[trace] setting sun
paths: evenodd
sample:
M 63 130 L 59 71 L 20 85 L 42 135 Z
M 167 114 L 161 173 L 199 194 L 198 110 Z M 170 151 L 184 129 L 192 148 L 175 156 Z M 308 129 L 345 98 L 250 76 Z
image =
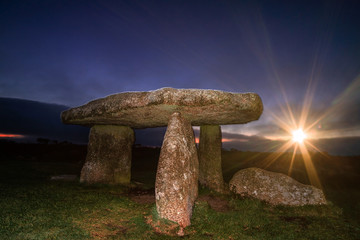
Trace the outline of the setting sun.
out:
M 301 129 L 294 130 L 292 133 L 293 137 L 292 138 L 293 141 L 299 143 L 303 143 L 303 142 L 306 137 L 306 135 L 302 129 L 300 128 Z

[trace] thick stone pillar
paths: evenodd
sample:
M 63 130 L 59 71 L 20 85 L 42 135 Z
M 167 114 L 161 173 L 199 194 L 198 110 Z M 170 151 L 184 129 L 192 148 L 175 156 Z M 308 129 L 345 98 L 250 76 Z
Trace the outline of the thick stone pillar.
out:
M 190 221 L 193 206 L 198 194 L 198 159 L 193 130 L 191 124 L 182 117 L 180 113 L 176 112 L 171 115 L 161 150 L 157 171 L 155 188 L 156 204 L 157 211 L 160 218 L 164 218 L 178 223 L 182 227 L 190 226 Z
M 223 193 L 227 192 L 225 186 L 222 173 L 221 152 L 222 144 L 221 127 L 218 125 L 204 125 L 200 127 L 199 150 L 199 180 L 200 184 L 218 192 Z
M 81 171 L 80 182 L 93 183 L 120 184 L 129 184 L 131 176 L 131 168 L 132 148 L 134 141 L 134 132 L 130 127 L 110 125 L 96 125 L 91 128 L 89 137 L 88 150 L 86 161 Z

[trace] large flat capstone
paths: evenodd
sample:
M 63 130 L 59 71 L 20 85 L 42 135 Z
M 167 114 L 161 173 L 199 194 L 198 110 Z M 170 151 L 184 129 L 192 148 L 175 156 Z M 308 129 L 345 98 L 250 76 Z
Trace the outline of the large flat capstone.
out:
M 73 124 L 90 126 L 95 125 L 115 125 L 128 126 L 134 128 L 142 128 L 167 126 L 170 117 L 174 112 L 178 112 L 194 126 L 207 125 L 215 125 L 238 124 L 246 123 L 258 119 L 262 113 L 263 107 L 261 99 L 256 93 L 233 93 L 214 90 L 161 88 L 157 90 L 146 92 L 128 92 L 116 94 L 92 101 L 82 106 L 70 109 L 61 114 L 62 121 L 67 124 Z

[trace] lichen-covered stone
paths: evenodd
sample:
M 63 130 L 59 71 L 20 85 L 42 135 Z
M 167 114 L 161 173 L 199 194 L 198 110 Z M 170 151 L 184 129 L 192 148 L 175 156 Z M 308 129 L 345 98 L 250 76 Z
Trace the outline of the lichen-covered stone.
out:
M 82 106 L 70 109 L 62 113 L 61 117 L 63 122 L 67 124 L 75 124 L 91 126 L 96 124 L 107 125 L 116 125 L 127 126 L 135 128 L 142 128 L 167 126 L 168 120 L 173 112 L 178 112 L 194 126 L 207 125 L 214 125 L 237 124 L 246 123 L 258 119 L 262 113 L 263 107 L 260 97 L 254 93 L 233 93 L 214 90 L 192 89 L 183 89 L 164 88 L 153 91 L 145 92 L 128 92 L 115 94 L 110 96 L 92 101 Z
M 220 193 L 226 193 L 225 183 L 223 179 L 221 159 L 222 138 L 221 133 L 221 127 L 218 125 L 204 125 L 200 127 L 199 150 L 199 180 L 200 184 L 207 187 Z
M 190 226 L 190 221 L 193 206 L 198 194 L 198 159 L 193 130 L 190 123 L 182 117 L 180 113 L 175 112 L 171 115 L 161 150 L 156 178 L 155 190 L 156 202 L 156 207 L 160 218 L 164 218 L 176 222 L 182 227 Z
M 130 184 L 131 168 L 132 146 L 134 142 L 134 132 L 130 127 L 105 125 L 96 125 L 91 128 L 90 132 L 87 157 L 86 156 L 86 161 L 81 171 L 80 182 L 93 183 L 120 184 Z
M 298 182 L 285 174 L 271 172 L 257 168 L 248 168 L 237 172 L 230 181 L 230 190 L 239 195 L 251 197 L 262 200 L 274 205 L 290 205 L 294 206 L 327 204 L 323 191 L 311 185 L 305 185 Z

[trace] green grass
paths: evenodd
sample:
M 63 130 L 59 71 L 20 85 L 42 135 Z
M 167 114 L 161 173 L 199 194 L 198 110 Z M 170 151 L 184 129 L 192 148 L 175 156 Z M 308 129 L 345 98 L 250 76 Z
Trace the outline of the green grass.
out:
M 175 238 L 158 234 L 146 222 L 147 217 L 155 215 L 154 210 L 155 203 L 143 204 L 134 202 L 128 195 L 129 189 L 125 187 L 100 185 L 88 186 L 73 182 L 49 181 L 50 176 L 55 173 L 60 174 L 71 173 L 77 167 L 68 162 L 39 162 L 9 158 L 0 162 L 0 239 L 168 239 Z M 360 193 L 358 189 L 330 190 L 326 192 L 331 204 L 324 206 L 285 207 L 275 207 L 256 200 L 240 198 L 236 196 L 226 196 L 218 195 L 206 189 L 200 189 L 200 196 L 208 196 L 228 201 L 228 211 L 220 212 L 216 211 L 204 200 L 198 200 L 195 205 L 192 218 L 192 225 L 186 228 L 184 239 L 360 239 L 360 224 L 359 220 L 360 208 Z
M 215 239 L 358 239 L 360 232 L 359 226 L 350 224 L 344 219 L 341 209 L 331 204 L 327 206 L 283 207 L 273 207 L 256 200 L 242 199 L 234 198 L 230 200 L 232 210 L 225 213 L 218 213 L 209 208 L 207 204 L 202 202 L 197 204 L 195 208 L 191 229 L 197 232 L 199 237 L 204 235 Z

